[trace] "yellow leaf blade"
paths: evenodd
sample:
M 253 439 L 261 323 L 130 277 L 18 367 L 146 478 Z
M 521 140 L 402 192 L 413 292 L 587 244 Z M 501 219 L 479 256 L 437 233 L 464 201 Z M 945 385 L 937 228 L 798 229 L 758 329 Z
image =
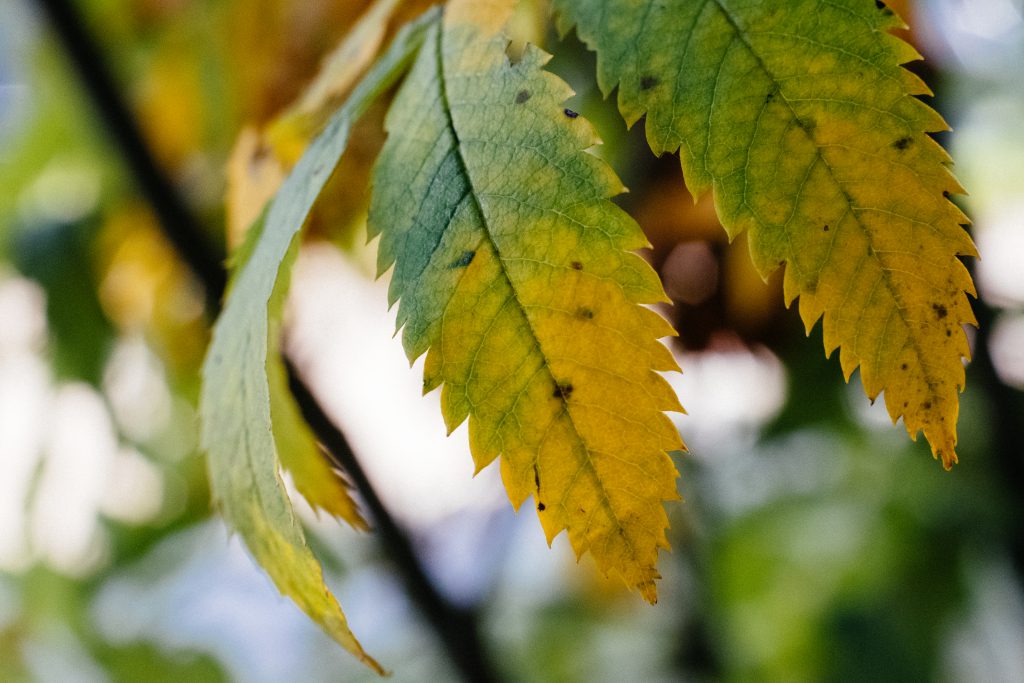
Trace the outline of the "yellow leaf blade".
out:
M 630 124 L 645 114 L 648 140 L 655 152 L 679 151 L 687 183 L 694 194 L 713 188 L 718 214 L 731 237 L 749 229 L 751 255 L 762 276 L 785 264 L 785 301 L 800 297 L 800 313 L 808 329 L 821 318 L 827 353 L 838 347 L 845 377 L 859 367 L 866 394 L 873 400 L 883 391 L 891 418 L 902 417 L 911 436 L 923 430 L 935 456 L 948 468 L 954 463 L 959 392 L 964 386 L 963 359 L 969 355 L 963 324 L 976 324 L 966 295 L 975 291 L 960 256 L 977 254 L 962 225 L 968 220 L 947 198 L 963 190 L 949 171 L 950 157 L 926 134 L 948 128 L 940 116 L 914 96 L 927 93 L 927 86 L 898 65 L 917 56 L 912 47 L 886 32 L 903 24 L 890 10 L 862 0 L 810 0 L 751 2 L 723 0 L 695 3 L 684 0 L 555 0 L 565 28 L 574 23 L 581 38 L 598 51 L 599 84 L 606 93 L 618 85 L 620 110 Z
M 659 371 L 678 369 L 670 353 L 656 339 L 672 332 L 666 321 L 639 304 L 665 300 L 654 270 L 630 251 L 647 245 L 639 226 L 607 199 L 623 189 L 610 167 L 584 151 L 597 142 L 590 125 L 561 106 L 571 91 L 558 78 L 541 70 L 548 57 L 531 46 L 516 65 L 510 65 L 491 16 L 478 27 L 459 3 L 429 38 L 387 117 L 389 137 L 378 163 L 370 215 L 371 234 L 380 234 L 379 270 L 393 268 L 390 298 L 400 301 L 398 319 L 409 358 L 425 353 L 424 390 L 442 386 L 442 411 L 450 430 L 469 418 L 470 447 L 478 470 L 501 456 L 502 474 L 511 503 L 517 508 L 532 495 L 549 542 L 564 528 L 578 556 L 589 551 L 603 571 L 617 575 L 654 602 L 658 550 L 667 547 L 664 501 L 677 499 L 675 469 L 666 452 L 684 447 L 664 410 L 682 410 Z

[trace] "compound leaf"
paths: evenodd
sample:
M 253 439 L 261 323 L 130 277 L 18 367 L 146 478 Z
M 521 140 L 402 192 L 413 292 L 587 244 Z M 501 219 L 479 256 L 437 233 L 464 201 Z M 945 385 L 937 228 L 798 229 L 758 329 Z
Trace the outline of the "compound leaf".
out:
M 608 198 L 624 190 L 611 168 L 585 150 L 598 142 L 590 124 L 560 104 L 572 94 L 566 84 L 542 68 L 549 56 L 529 46 L 518 63 L 510 64 L 501 28 L 509 2 L 450 2 L 443 25 L 431 26 L 423 47 L 385 121 L 389 136 L 376 166 L 370 214 L 371 235 L 380 234 L 379 270 L 393 269 L 389 298 L 400 302 L 397 319 L 410 360 L 426 353 L 424 391 L 442 386 L 442 410 L 450 431 L 469 417 L 469 440 L 478 471 L 500 455 L 502 474 L 511 503 L 518 508 L 531 494 L 549 542 L 565 528 L 577 556 L 589 551 L 604 572 L 618 575 L 650 601 L 656 600 L 657 554 L 667 545 L 664 501 L 677 498 L 675 469 L 666 451 L 683 448 L 677 431 L 663 410 L 682 410 L 673 392 L 656 371 L 677 370 L 673 357 L 656 338 L 673 333 L 664 319 L 640 304 L 666 300 L 655 272 L 633 250 L 648 246 L 640 228 Z
M 719 215 L 730 236 L 749 229 L 751 254 L 762 276 L 785 264 L 786 303 L 800 296 L 800 313 L 808 331 L 821 317 L 827 354 L 840 347 L 840 361 L 846 378 L 859 366 L 865 391 L 872 400 L 884 390 L 887 409 L 894 422 L 901 416 L 912 437 L 922 429 L 935 455 L 948 469 L 956 460 L 956 423 L 968 346 L 963 324 L 976 324 L 966 294 L 976 292 L 959 255 L 975 255 L 974 246 L 961 226 L 967 219 L 947 198 L 963 191 L 950 172 L 950 157 L 927 133 L 947 129 L 943 119 L 915 96 L 930 93 L 924 83 L 898 65 L 919 57 L 910 46 L 888 32 L 904 25 L 890 9 L 871 0 L 554 0 L 566 30 L 575 23 L 579 37 L 598 52 L 598 82 L 606 94 L 618 85 L 620 110 L 630 125 L 646 114 L 647 137 L 655 153 L 679 151 L 686 182 L 695 195 L 712 187 Z

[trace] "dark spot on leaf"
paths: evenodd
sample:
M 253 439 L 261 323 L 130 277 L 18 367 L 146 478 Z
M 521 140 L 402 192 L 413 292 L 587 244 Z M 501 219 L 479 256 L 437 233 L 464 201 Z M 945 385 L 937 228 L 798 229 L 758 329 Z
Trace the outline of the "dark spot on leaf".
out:
M 906 370 L 908 369 L 908 365 L 907 363 L 903 363 L 902 365 L 901 363 L 901 370 Z
M 515 98 L 515 104 L 523 104 L 531 98 L 531 93 L 527 90 L 523 89 L 518 92 Z
M 927 401 L 922 404 L 922 407 L 926 410 L 930 409 L 932 405 L 930 401 Z
M 538 502 L 537 505 L 537 510 L 541 512 L 545 510 L 546 508 L 545 504 L 542 502 Z
M 943 195 L 944 198 L 950 198 L 950 193 L 947 191 L 943 191 L 942 195 Z
M 949 328 L 948 330 L 947 328 L 946 333 L 947 338 L 951 337 L 952 336 L 952 332 Z
M 775 93 L 774 92 L 770 92 L 766 95 L 765 102 L 769 103 L 773 101 L 775 97 Z
M 573 110 L 565 107 L 564 111 L 564 115 L 569 118 L 572 119 L 578 118 L 579 114 Z
M 640 86 L 641 90 L 649 90 L 655 87 L 659 84 L 659 79 L 650 75 L 648 75 L 641 78 L 640 82 Z
M 799 119 L 797 120 L 797 124 L 800 128 L 809 133 L 814 131 L 817 125 L 815 119 L 808 117 L 807 118 Z
M 881 9 L 885 9 L 886 7 L 885 3 L 880 0 L 875 0 L 875 2 L 876 8 Z
M 902 137 L 894 142 L 892 146 L 898 150 L 902 151 L 907 149 L 912 143 L 912 139 L 909 137 Z
M 585 307 L 580 307 L 575 314 L 577 318 L 586 320 L 590 320 L 594 318 L 594 312 L 591 308 Z
M 827 224 L 823 226 L 823 230 L 824 232 L 828 232 L 830 229 L 829 224 L 828 226 Z
M 906 402 L 906 400 L 903 404 L 903 408 L 905 409 L 909 406 L 909 402 Z
M 571 383 L 564 382 L 556 384 L 553 397 L 560 398 L 564 400 L 568 400 L 575 389 Z
M 535 481 L 536 489 L 539 493 L 540 487 L 540 480 L 538 468 L 537 468 L 536 463 L 533 468 Z
M 583 264 L 579 261 L 574 261 L 570 264 L 572 269 L 577 270 L 582 270 L 583 266 Z
M 948 315 L 948 311 L 946 307 L 941 304 L 933 303 L 932 308 L 936 315 L 938 319 L 943 319 Z
M 464 251 L 460 257 L 448 267 L 453 268 L 467 267 L 473 260 L 475 256 L 475 251 Z

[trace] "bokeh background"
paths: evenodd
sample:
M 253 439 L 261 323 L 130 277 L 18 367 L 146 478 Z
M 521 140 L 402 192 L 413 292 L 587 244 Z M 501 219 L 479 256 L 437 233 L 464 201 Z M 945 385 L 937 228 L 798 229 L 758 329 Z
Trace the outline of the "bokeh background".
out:
M 670 506 L 672 552 L 662 556 L 661 602 L 653 608 L 574 559 L 563 537 L 549 550 L 532 512 L 512 513 L 494 467 L 473 477 L 464 428 L 446 439 L 436 396 L 420 397 L 420 367 L 408 368 L 386 305 L 386 278 L 373 280 L 374 245 L 365 246 L 365 181 L 380 138 L 380 111 L 371 112 L 311 226 L 289 303 L 286 344 L 325 406 L 343 429 L 386 504 L 408 532 L 433 581 L 450 602 L 479 612 L 496 668 L 515 681 L 1024 681 L 1024 43 L 1023 0 L 920 0 L 897 3 L 926 62 L 911 65 L 938 93 L 932 101 L 956 131 L 937 136 L 953 153 L 982 260 L 970 262 L 981 291 L 960 421 L 960 464 L 949 474 L 864 397 L 858 378 L 845 385 L 836 358 L 825 359 L 819 329 L 806 338 L 795 311 L 784 310 L 777 276 L 766 284 L 752 271 L 743 238 L 729 246 L 706 198 L 695 204 L 684 189 L 677 159 L 650 156 L 640 123 L 630 132 L 594 84 L 594 61 L 572 34 L 562 39 L 547 28 L 543 1 L 526 0 L 515 25 L 519 34 L 557 54 L 550 66 L 579 93 L 569 104 L 594 122 L 606 144 L 599 148 L 632 190 L 619 199 L 650 235 L 652 260 L 676 305 L 664 310 L 681 332 L 673 347 L 686 374 L 670 377 L 689 413 L 676 420 L 691 452 L 676 455 L 684 504 Z M 0 10 L 0 681 L 375 681 L 277 592 L 210 509 L 205 470 L 196 442 L 197 377 L 209 331 L 203 287 L 174 252 L 36 2 L 3 0 Z M 154 154 L 218 250 L 238 239 L 225 233 L 226 166 L 241 129 L 264 126 L 295 98 L 368 3 L 354 0 L 95 0 L 76 2 Z M 311 512 L 296 502 L 357 637 L 400 681 L 453 680 L 457 675 L 375 540 Z

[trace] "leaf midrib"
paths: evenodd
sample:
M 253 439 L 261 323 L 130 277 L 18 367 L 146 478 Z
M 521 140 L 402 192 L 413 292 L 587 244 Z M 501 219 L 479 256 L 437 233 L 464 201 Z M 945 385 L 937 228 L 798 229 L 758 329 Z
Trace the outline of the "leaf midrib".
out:
M 491 245 L 501 266 L 500 270 L 509 286 L 516 304 L 525 319 L 534 343 L 541 357 L 543 365 L 553 384 L 557 384 L 557 379 L 552 371 L 546 354 L 518 292 L 514 282 L 506 270 L 501 252 L 491 233 L 491 229 L 482 205 L 474 181 L 463 153 L 462 142 L 451 115 L 452 110 L 448 93 L 443 46 L 445 31 L 443 25 L 437 32 L 436 50 L 437 68 L 441 97 L 449 129 L 454 139 L 459 162 L 470 190 L 470 194 L 480 216 L 486 238 Z M 601 499 L 611 518 L 620 532 L 625 530 L 616 512 L 606 488 L 590 455 L 590 448 L 577 427 L 567 400 L 564 396 L 559 398 L 563 403 L 565 413 L 574 433 L 582 446 L 585 454 L 584 464 L 590 472 L 600 492 Z M 640 562 L 635 546 L 627 534 L 620 533 L 635 561 Z M 557 504 L 566 511 L 564 494 Z M 538 465 L 539 455 L 533 458 L 534 467 Z
M 913 327 L 905 314 L 905 308 L 900 298 L 898 290 L 894 285 L 891 272 L 879 255 L 872 232 L 861 221 L 855 204 L 822 152 L 822 147 L 814 137 L 812 131 L 798 125 L 803 134 L 812 145 L 817 159 L 824 167 L 846 202 L 850 215 L 866 237 L 879 263 L 885 285 L 893 299 L 901 321 L 908 330 L 908 339 L 917 359 L 932 399 L 938 402 L 944 402 L 944 397 L 938 394 L 935 388 L 938 384 L 930 372 Z M 794 121 L 800 120 L 782 89 L 782 85 L 747 38 L 743 30 L 726 4 L 726 0 L 711 0 L 719 9 L 739 40 L 755 60 L 758 66 L 771 81 Z

